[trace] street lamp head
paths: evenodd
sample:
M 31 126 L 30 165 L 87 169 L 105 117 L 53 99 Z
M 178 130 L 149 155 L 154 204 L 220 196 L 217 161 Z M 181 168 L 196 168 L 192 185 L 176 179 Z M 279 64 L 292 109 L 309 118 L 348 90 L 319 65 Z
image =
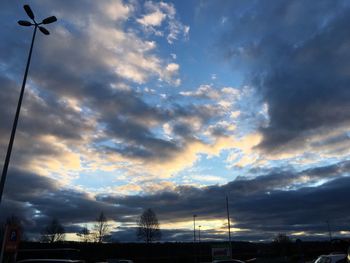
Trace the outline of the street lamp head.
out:
M 34 15 L 29 5 L 24 5 L 24 9 L 28 16 L 33 20 L 34 20 Z
M 41 32 L 46 35 L 49 35 L 50 33 L 47 29 L 39 25 L 45 24 L 49 24 L 57 21 L 57 19 L 55 16 L 51 16 L 44 19 L 41 23 L 37 23 L 34 19 L 34 14 L 29 5 L 24 5 L 24 9 L 27 14 L 33 21 L 33 23 L 23 20 L 18 21 L 18 24 L 22 26 L 29 26 L 33 25 L 35 26 L 35 30 L 38 26 Z M 36 30 L 34 31 L 36 32 Z
M 57 18 L 55 16 L 51 16 L 46 18 L 41 22 L 44 24 L 49 24 L 57 21 Z
M 19 20 L 18 23 L 19 25 L 24 26 L 29 26 L 33 25 L 31 22 L 23 20 Z
M 48 30 L 46 28 L 39 26 L 39 29 L 43 34 L 48 35 L 50 34 Z

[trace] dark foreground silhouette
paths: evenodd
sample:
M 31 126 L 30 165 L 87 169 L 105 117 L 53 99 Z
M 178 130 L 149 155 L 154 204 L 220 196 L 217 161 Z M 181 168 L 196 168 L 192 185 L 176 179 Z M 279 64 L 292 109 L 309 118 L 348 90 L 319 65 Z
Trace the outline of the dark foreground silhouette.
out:
M 100 262 L 109 259 L 131 259 L 136 263 L 144 263 L 148 262 L 153 263 L 172 262 L 177 263 L 212 262 L 211 250 L 212 246 L 223 245 L 228 243 L 201 242 L 203 243 L 154 243 L 150 244 L 140 243 L 92 243 L 70 242 L 62 242 L 50 244 L 46 243 L 24 242 L 20 245 L 20 249 L 17 260 L 29 258 L 60 258 L 81 259 L 87 262 Z M 346 253 L 350 242 L 337 240 L 331 243 L 327 242 L 300 242 L 284 244 L 268 243 L 232 242 L 232 250 L 233 258 L 247 260 L 256 258 L 255 262 L 306 262 L 314 259 L 323 254 L 327 254 L 335 251 Z

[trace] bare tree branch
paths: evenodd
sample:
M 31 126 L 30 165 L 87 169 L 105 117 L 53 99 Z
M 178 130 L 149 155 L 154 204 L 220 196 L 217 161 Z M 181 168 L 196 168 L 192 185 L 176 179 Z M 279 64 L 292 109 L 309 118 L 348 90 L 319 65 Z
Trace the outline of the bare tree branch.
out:
M 149 209 L 145 210 L 142 214 L 137 222 L 138 225 L 137 234 L 138 239 L 141 240 L 145 241 L 146 243 L 150 243 L 157 240 L 160 240 L 161 236 L 161 232 L 159 226 L 158 220 L 156 215 L 153 211 L 153 210 L 149 208 Z
M 101 212 L 99 216 L 96 220 L 96 224 L 94 226 L 95 241 L 99 243 L 106 241 L 106 238 L 110 231 L 110 225 L 106 222 L 108 221 L 103 212 Z
M 91 234 L 92 234 L 88 228 L 86 224 L 85 227 L 84 227 L 77 233 L 75 234 L 80 237 L 81 241 L 85 242 L 89 242 L 92 241 L 92 237 Z
M 41 238 L 42 241 L 45 242 L 52 243 L 62 241 L 64 241 L 65 235 L 65 230 L 63 226 L 58 220 L 54 218 L 50 223 L 50 224 L 46 226 L 42 233 Z

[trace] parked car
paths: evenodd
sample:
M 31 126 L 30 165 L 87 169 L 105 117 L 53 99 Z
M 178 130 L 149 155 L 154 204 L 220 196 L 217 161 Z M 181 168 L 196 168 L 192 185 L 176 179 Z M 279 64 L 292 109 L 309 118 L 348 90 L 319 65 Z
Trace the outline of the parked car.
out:
M 96 263 L 135 263 L 131 260 L 125 259 L 107 259 L 107 261 L 103 261 L 95 262 Z
M 135 263 L 131 260 L 127 259 L 107 259 L 107 262 L 110 263 Z
M 26 260 L 22 260 L 15 262 L 18 263 L 85 263 L 85 261 L 79 260 L 60 259 L 59 259 L 24 259 Z
M 215 260 L 211 262 L 213 263 L 244 263 L 246 262 L 236 259 L 227 259 L 225 260 Z
M 67 248 L 58 248 L 54 249 L 21 249 L 18 251 L 17 260 L 20 261 L 30 259 L 30 260 L 37 259 L 53 259 L 57 260 L 61 259 L 65 260 L 80 260 L 80 251 L 79 249 Z
M 346 263 L 347 257 L 347 255 L 345 254 L 331 254 L 327 255 L 322 255 L 316 259 L 315 263 L 342 263 L 342 262 Z

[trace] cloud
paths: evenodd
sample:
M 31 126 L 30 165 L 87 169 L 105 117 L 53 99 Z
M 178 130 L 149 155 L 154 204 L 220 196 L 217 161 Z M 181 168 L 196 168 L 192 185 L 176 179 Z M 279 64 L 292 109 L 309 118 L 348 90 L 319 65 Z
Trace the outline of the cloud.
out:
M 127 18 L 131 15 L 129 14 L 135 10 L 132 9 L 134 9 L 132 5 L 125 4 L 125 2 L 119 1 L 115 1 L 107 0 L 100 4 L 99 8 L 100 7 L 103 13 L 106 13 L 109 17 L 111 19 L 115 21 L 128 19 Z
M 93 222 L 100 212 L 104 211 L 107 217 L 118 222 L 126 220 L 122 217 L 130 212 L 125 213 L 129 208 L 117 208 L 113 205 L 97 201 L 93 195 L 68 188 L 59 182 L 60 181 L 18 170 L 10 169 L 8 175 L 8 179 L 6 183 L 6 187 L 4 193 L 4 201 L 0 209 L 1 213 L 1 221 L 13 214 L 22 218 L 25 223 L 25 230 L 32 236 L 37 236 L 41 232 L 43 227 L 53 218 L 59 219 L 64 225 L 68 227 L 76 224 Z
M 190 28 L 189 26 L 185 26 L 177 21 L 173 21 L 169 23 L 169 31 L 170 31 L 167 37 L 167 40 L 169 44 L 173 44 L 174 42 L 174 41 L 178 40 L 181 35 L 185 40 L 188 40 L 189 36 Z
M 179 69 L 179 65 L 175 63 L 171 63 L 167 65 L 166 70 L 169 72 L 177 72 Z
M 225 195 L 229 197 L 229 204 L 232 217 L 232 225 L 235 236 L 245 240 L 263 239 L 270 240 L 277 232 L 285 232 L 290 235 L 300 232 L 306 232 L 308 237 L 320 238 L 326 227 L 324 222 L 332 215 L 331 222 L 335 236 L 348 229 L 348 221 L 350 217 L 345 196 L 350 185 L 350 180 L 347 175 L 350 167 L 348 162 L 310 169 L 299 172 L 291 170 L 283 170 L 275 171 L 265 174 L 253 174 L 249 177 L 240 177 L 226 184 L 209 186 L 200 188 L 192 186 L 166 186 L 155 191 L 141 195 L 101 194 L 96 196 L 66 187 L 56 180 L 23 171 L 11 169 L 6 186 L 4 200 L 0 213 L 2 220 L 7 216 L 14 214 L 22 217 L 25 224 L 25 229 L 33 237 L 40 233 L 41 227 L 47 223 L 52 217 L 56 217 L 68 228 L 83 224 L 92 222 L 101 211 L 120 228 L 114 229 L 113 236 L 121 241 L 126 241 L 131 239 L 124 239 L 125 230 L 133 233 L 134 223 L 143 210 L 150 207 L 156 212 L 162 228 L 166 233 L 166 240 L 188 240 L 185 234 L 192 225 L 192 214 L 198 214 L 198 220 L 207 234 L 207 239 L 214 240 L 226 235 L 225 224 L 226 220 Z M 324 179 L 324 184 L 315 187 L 314 183 Z M 176 236 L 174 232 L 184 233 L 183 237 Z
M 151 14 L 145 15 L 141 18 L 136 20 L 139 22 L 139 23 L 145 26 L 160 26 L 163 20 L 165 19 L 166 15 L 159 10 L 157 10 Z
M 181 23 L 176 17 L 176 9 L 172 3 L 159 2 L 145 1 L 144 7 L 147 13 L 140 18 L 136 19 L 137 22 L 143 26 L 145 31 L 149 33 L 155 34 L 157 36 L 162 36 L 167 34 L 166 38 L 168 43 L 172 44 L 180 38 L 187 40 L 189 36 L 190 27 Z M 165 22 L 166 24 L 165 28 L 160 28 Z
M 220 95 L 219 91 L 213 88 L 212 85 L 202 85 L 195 91 L 184 91 L 179 93 L 184 96 L 189 96 L 201 98 L 215 99 L 219 99 Z
M 165 80 L 172 83 L 175 86 L 179 86 L 181 83 L 181 79 L 176 77 L 178 77 L 180 67 L 179 64 L 173 63 L 171 63 L 167 65 L 165 71 Z
M 45 94 L 45 98 L 28 85 L 22 107 L 16 138 L 12 154 L 11 166 L 26 168 L 34 172 L 39 172 L 46 175 L 53 173 L 60 173 L 61 177 L 66 177 L 76 171 L 80 170 L 80 156 L 75 152 L 80 143 L 85 140 L 85 134 L 89 133 L 93 129 L 94 125 L 91 121 L 82 116 L 78 110 L 73 108 L 63 100 L 57 100 L 50 94 Z M 14 108 L 7 105 L 16 105 L 18 93 L 17 95 L 18 86 L 11 79 L 1 79 L 2 89 L 0 93 L 0 99 L 3 103 L 1 104 L 4 109 L 1 113 L 1 117 L 4 121 L 0 131 L 2 135 L 0 140 L 2 148 L 1 155 L 4 159 L 10 131 L 10 126 L 13 120 Z
M 307 170 L 301 173 L 294 173 L 290 171 L 283 171 L 279 173 L 272 173 L 249 179 L 238 179 L 225 185 L 199 188 L 187 186 L 181 186 L 172 191 L 143 196 L 138 196 L 120 198 L 106 197 L 105 201 L 119 204 L 133 206 L 150 207 L 154 208 L 163 225 L 179 222 L 183 225 L 186 220 L 191 223 L 191 214 L 198 214 L 198 220 L 205 220 L 205 225 L 218 218 L 225 219 L 225 194 L 229 195 L 233 226 L 237 230 L 239 238 L 254 240 L 254 232 L 260 239 L 271 240 L 276 233 L 283 232 L 290 234 L 303 231 L 314 238 L 323 233 L 325 228 L 325 220 L 332 214 L 335 234 L 347 228 L 347 221 L 349 217 L 347 210 L 347 205 L 344 197 L 350 182 L 348 177 L 339 177 L 339 175 L 348 172 L 347 164 L 330 166 Z M 301 182 L 308 176 L 314 181 L 319 181 L 320 177 L 327 178 L 331 180 L 319 187 L 307 186 Z M 299 186 L 295 188 L 289 188 L 294 184 Z
M 316 6 L 311 3 L 306 5 L 301 1 L 282 1 L 268 4 L 268 9 L 260 3 L 248 3 L 240 2 L 230 3 L 228 0 L 218 13 L 222 17 L 231 10 L 235 10 L 236 15 L 231 15 L 232 19 L 225 23 L 225 31 L 219 45 L 226 58 L 231 61 L 234 68 L 239 69 L 250 77 L 250 82 L 256 89 L 268 108 L 269 124 L 260 129 L 264 137 L 260 147 L 266 153 L 277 151 L 287 151 L 292 148 L 302 149 L 309 138 L 323 131 L 328 132 L 338 128 L 349 127 L 348 104 L 349 97 L 347 91 L 349 60 L 349 53 L 347 48 L 349 40 L 345 25 L 349 23 L 349 4 L 345 1 L 320 1 Z
M 267 9 L 257 2 L 226 2 L 216 7 L 227 12 L 236 12 L 221 27 L 230 30 L 221 42 L 225 56 L 248 75 L 249 85 L 241 87 L 219 86 L 204 84 L 193 90 L 180 91 L 178 95 L 164 95 L 165 100 L 150 103 L 157 94 L 158 78 L 166 85 L 180 86 L 180 62 L 175 63 L 161 57 L 153 33 L 160 32 L 171 43 L 188 35 L 189 28 L 177 20 L 174 5 L 161 2 L 148 2 L 139 10 L 133 2 L 111 1 L 84 3 L 78 1 L 70 4 L 51 1 L 41 3 L 33 1 L 33 8 L 40 14 L 50 14 L 53 9 L 61 22 L 50 26 L 51 37 L 38 36 L 10 167 L 5 198 L 0 214 L 3 218 L 12 213 L 21 215 L 34 235 L 52 217 L 58 217 L 68 228 L 92 221 L 100 211 L 120 224 L 125 231 L 145 207 L 155 208 L 170 240 L 176 236 L 166 226 L 173 225 L 186 240 L 189 231 L 180 227 L 190 224 L 194 211 L 207 223 L 211 239 L 225 234 L 221 218 L 225 218 L 224 194 L 230 195 L 233 222 L 238 236 L 250 238 L 267 238 L 277 232 L 320 234 L 324 228 L 323 222 L 328 214 L 334 214 L 336 231 L 348 231 L 346 224 L 349 218 L 343 197 L 349 185 L 348 162 L 342 160 L 347 156 L 349 147 L 346 82 L 348 84 L 348 39 L 344 25 L 348 24 L 348 5 L 343 1 L 321 1 L 320 6 L 304 5 L 297 1 L 292 3 L 281 1 Z M 4 39 L 0 44 L 0 49 L 7 51 L 0 54 L 0 135 L 1 148 L 6 149 L 28 44 L 25 40 L 31 33 L 8 22 L 13 15 L 21 19 L 23 14 L 22 8 L 8 2 L 0 12 L 3 21 Z M 202 157 L 227 156 L 227 166 L 245 174 L 230 183 L 206 187 L 180 186 L 171 176 L 192 167 Z M 116 172 L 125 179 L 119 184 L 112 182 L 110 187 L 102 189 L 94 188 L 94 195 L 80 187 L 72 185 L 72 181 L 88 172 Z M 208 182 L 216 180 L 215 174 L 205 174 Z M 289 165 L 276 169 L 285 159 L 290 160 Z M 4 158 L 5 150 L 0 153 Z
M 156 104 L 149 102 L 148 94 L 141 92 L 139 86 L 160 79 L 168 85 L 180 85 L 180 64 L 163 59 L 157 52 L 158 44 L 137 30 L 128 27 L 130 19 L 136 19 L 144 10 L 139 10 L 132 2 L 110 1 L 99 3 L 90 3 L 74 10 L 64 3 L 48 2 L 42 6 L 34 2 L 32 7 L 40 13 L 56 12 L 60 22 L 52 25 L 50 38 L 37 37 L 36 47 L 41 51 L 34 54 L 15 144 L 11 162 L 12 166 L 57 179 L 67 187 L 75 180 L 84 177 L 84 173 L 117 171 L 140 182 L 144 176 L 148 178 L 167 178 L 195 164 L 202 154 L 210 156 L 219 156 L 225 149 L 241 147 L 242 138 L 229 138 L 234 134 L 236 125 L 230 116 L 232 111 L 236 111 L 236 104 L 245 93 L 237 88 L 202 85 L 196 91 L 185 93 L 175 99 L 162 101 Z M 9 38 L 9 42 L 0 45 L 11 54 L 21 54 L 9 58 L 7 52 L 1 55 L 0 59 L 7 68 L 1 68 L 4 73 L 0 80 L 3 88 L 0 96 L 2 108 L 0 130 L 2 135 L 1 144 L 5 150 L 14 109 L 10 111 L 8 105 L 15 105 L 17 98 L 16 88 L 22 74 L 21 70 L 27 46 L 20 40 L 25 31 L 17 28 Z M 176 21 L 176 12 L 172 4 L 147 2 L 144 15 L 159 10 L 167 14 L 168 21 Z M 122 191 L 148 191 L 131 184 L 124 185 Z M 154 95 L 157 88 L 150 85 L 148 89 Z M 14 30 L 12 25 L 5 24 L 6 30 Z M 9 10 L 17 10 L 17 5 L 10 5 Z M 246 147 L 252 147 L 250 142 Z
M 83 170 L 96 169 L 109 170 L 137 160 L 165 159 L 178 153 L 181 146 L 179 141 L 166 140 L 151 130 L 183 115 L 197 115 L 197 111 L 187 112 L 175 104 L 164 110 L 147 102 L 136 86 L 152 80 L 162 79 L 167 85 L 180 85 L 179 71 L 180 65 L 164 60 L 156 54 L 157 43 L 144 39 L 142 35 L 126 26 L 128 19 L 135 18 L 136 7 L 130 2 L 108 1 L 85 4 L 76 3 L 76 8 L 66 4 L 50 1 L 40 5 L 34 1 L 32 7 L 40 15 L 54 11 L 60 22 L 50 25 L 51 34 L 49 39 L 39 35 L 37 39 L 34 53 L 18 128 L 11 164 L 14 168 L 20 166 L 43 175 L 59 178 L 67 183 L 77 177 Z M 7 22 L 4 26 L 8 39 L 0 44 L 2 49 L 7 51 L 0 56 L 2 74 L 0 81 L 2 88 L 0 93 L 1 107 L 0 141 L 2 149 L 6 149 L 8 137 L 17 100 L 23 66 L 26 57 L 27 43 L 22 40 L 27 31 Z M 0 12 L 6 17 L 14 12 L 20 19 L 24 12 L 17 4 L 10 5 Z M 172 4 L 159 3 L 155 4 L 170 16 L 175 15 Z M 4 156 L 5 152 L 1 151 L 0 156 Z

